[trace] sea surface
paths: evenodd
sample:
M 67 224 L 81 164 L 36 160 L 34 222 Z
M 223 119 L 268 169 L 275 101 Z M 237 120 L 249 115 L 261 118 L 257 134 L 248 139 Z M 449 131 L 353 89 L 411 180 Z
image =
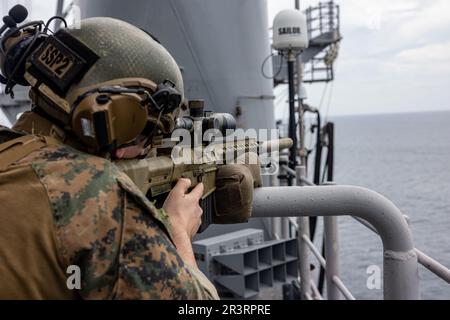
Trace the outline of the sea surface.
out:
M 375 190 L 393 201 L 411 220 L 412 233 L 416 247 L 450 268 L 450 112 L 430 112 L 403 114 L 342 117 L 330 119 L 336 123 L 335 154 L 335 180 L 338 184 L 363 186 Z M 341 276 L 344 282 L 357 299 L 382 299 L 382 290 L 368 289 L 367 282 L 368 278 L 367 269 L 371 266 L 379 266 L 382 270 L 382 246 L 379 237 L 351 218 L 341 217 L 339 223 Z M 423 299 L 450 299 L 450 285 L 420 266 L 421 291 Z

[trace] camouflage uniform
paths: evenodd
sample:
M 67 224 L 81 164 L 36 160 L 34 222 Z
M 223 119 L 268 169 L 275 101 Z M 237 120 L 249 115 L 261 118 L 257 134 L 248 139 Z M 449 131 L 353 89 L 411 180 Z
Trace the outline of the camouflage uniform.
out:
M 186 265 L 178 254 L 171 240 L 171 230 L 168 218 L 165 212 L 156 208 L 137 188 L 126 175 L 119 171 L 110 161 L 84 153 L 60 143 L 50 143 L 34 151 L 5 168 L 0 169 L 0 245 L 0 272 L 0 298 L 27 299 L 218 299 L 217 293 L 214 287 L 197 268 Z M 36 125 L 34 119 L 32 126 L 16 126 L 14 131 L 3 128 L 0 132 L 0 144 L 17 137 L 17 130 L 44 134 L 38 129 L 50 124 L 41 118 L 43 126 Z M 69 291 L 66 285 L 66 268 L 72 264 L 81 267 L 81 290 Z M 25 119 L 32 114 L 24 114 Z

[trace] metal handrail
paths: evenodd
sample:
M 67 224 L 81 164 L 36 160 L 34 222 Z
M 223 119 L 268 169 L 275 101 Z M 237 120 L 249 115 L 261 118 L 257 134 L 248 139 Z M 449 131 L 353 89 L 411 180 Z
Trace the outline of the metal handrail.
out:
M 305 295 L 308 301 L 309 300 L 314 300 L 310 294 L 308 293 L 305 294 Z
M 325 252 L 326 260 L 309 240 L 309 231 L 305 232 L 305 230 L 309 230 L 309 219 L 303 220 L 299 218 L 299 225 L 302 220 L 302 227 L 303 232 L 300 234 L 299 241 L 301 260 L 307 259 L 307 255 L 304 248 L 303 243 L 307 244 L 307 249 L 312 250 L 323 266 L 321 271 L 325 271 L 326 278 L 327 294 L 328 299 L 335 300 L 341 300 L 341 294 L 340 290 L 333 280 L 334 277 L 339 278 L 338 232 L 337 221 L 337 217 L 326 215 L 324 218 L 324 232 L 327 236 L 324 238 Z M 314 184 L 307 181 L 304 184 L 302 178 L 306 177 L 306 167 L 302 166 L 297 166 L 295 172 L 284 166 L 283 169 L 289 174 L 296 177 L 297 185 L 302 186 Z M 309 270 L 304 267 L 305 262 L 309 268 L 309 262 L 300 261 L 300 272 L 303 278 L 304 277 L 309 275 Z
M 324 300 L 324 299 L 318 289 L 313 281 L 311 281 L 310 284 L 310 288 L 311 288 L 313 293 L 317 300 Z
M 427 269 L 441 279 L 450 284 L 450 269 L 445 266 L 416 248 L 414 250 L 418 258 L 418 262 Z M 362 219 L 357 217 L 352 217 L 357 221 L 365 226 L 372 231 L 378 234 L 376 230 L 371 224 L 366 221 Z M 300 181 L 304 184 L 310 186 L 315 186 L 315 184 L 304 178 L 300 178 Z M 292 169 L 289 173 L 292 174 L 294 173 Z M 288 171 L 285 167 L 284 169 Z
M 319 292 L 315 286 L 314 282 L 310 280 L 309 259 L 308 255 L 312 248 L 316 255 L 323 263 L 322 267 L 326 274 L 327 290 L 328 299 L 340 300 L 342 291 L 345 298 L 349 299 L 351 295 L 349 291 L 342 282 L 339 277 L 338 244 L 338 233 L 336 217 L 324 217 L 324 231 L 327 235 L 326 240 L 328 248 L 325 253 L 327 257 L 327 260 L 320 254 L 314 244 L 310 241 L 309 228 L 309 219 L 301 216 L 298 220 L 297 228 L 299 236 L 299 252 L 300 264 L 299 269 L 302 281 L 301 284 L 302 296 L 306 296 L 310 289 L 314 293 Z M 306 176 L 306 168 L 303 166 L 298 166 L 294 172 L 290 171 L 295 177 L 299 186 L 305 186 L 301 178 Z M 306 244 L 306 253 L 304 244 Z M 338 278 L 338 281 L 333 280 Z
M 418 258 L 418 262 L 427 269 L 441 279 L 450 284 L 450 269 L 445 266 L 416 248 L 414 250 Z M 366 221 L 356 217 L 352 217 L 357 221 L 375 233 L 378 234 L 378 233 L 372 225 Z
M 320 3 L 314 7 L 310 7 L 305 11 L 307 18 L 308 32 L 310 39 L 320 35 L 327 32 L 331 32 L 340 29 L 340 6 L 331 1 L 324 3 Z
M 382 240 L 384 248 L 384 295 L 385 299 L 415 300 L 420 298 L 418 272 L 418 263 L 409 227 L 399 209 L 390 201 L 376 192 L 363 188 L 348 186 L 327 186 L 323 187 L 272 187 L 255 189 L 252 215 L 256 218 L 278 217 L 337 216 L 347 215 L 360 217 L 370 222 L 378 231 Z
M 413 248 L 418 258 L 418 262 L 427 269 L 434 274 L 444 281 L 450 284 L 450 269 L 445 266 L 416 248 Z M 378 234 L 376 230 L 371 224 L 366 221 L 362 219 L 357 217 L 352 217 L 357 221 L 365 226 L 372 231 Z M 305 185 L 314 186 L 316 185 L 304 178 L 299 178 Z
M 302 235 L 302 240 L 305 241 L 305 242 L 313 254 L 324 269 L 326 270 L 326 261 L 325 259 L 318 250 L 309 238 L 308 236 Z
M 450 269 L 449 269 L 437 261 L 417 249 L 415 249 L 416 255 L 417 253 L 419 263 L 430 271 L 437 276 L 443 280 L 450 284 Z
M 344 284 L 339 277 L 335 276 L 332 279 L 336 286 L 341 292 L 347 300 L 356 300 L 355 298 Z
M 317 259 L 326 272 L 327 272 L 326 263 L 326 259 L 320 254 L 318 250 L 312 242 L 306 235 L 302 235 L 302 240 L 306 243 L 313 254 Z M 356 300 L 355 298 L 348 289 L 342 281 L 338 276 L 333 276 L 332 279 L 337 288 L 338 288 L 347 300 Z M 318 291 L 316 287 L 317 292 L 318 294 Z

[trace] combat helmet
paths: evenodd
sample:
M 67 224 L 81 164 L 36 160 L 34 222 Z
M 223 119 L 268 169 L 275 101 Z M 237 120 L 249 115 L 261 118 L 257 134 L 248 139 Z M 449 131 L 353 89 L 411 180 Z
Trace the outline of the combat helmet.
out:
M 170 132 L 174 127 L 173 113 L 180 105 L 183 100 L 183 81 L 180 69 L 171 54 L 150 34 L 126 22 L 117 19 L 102 17 L 83 19 L 80 28 L 66 28 L 49 37 L 30 57 L 26 77 L 32 85 L 31 96 L 35 105 L 52 118 L 58 120 L 84 144 L 94 150 L 110 150 L 132 142 L 139 136 L 149 136 L 154 134 L 156 129 L 166 133 Z M 62 61 L 68 61 L 67 70 Z M 56 58 L 60 54 L 62 58 Z

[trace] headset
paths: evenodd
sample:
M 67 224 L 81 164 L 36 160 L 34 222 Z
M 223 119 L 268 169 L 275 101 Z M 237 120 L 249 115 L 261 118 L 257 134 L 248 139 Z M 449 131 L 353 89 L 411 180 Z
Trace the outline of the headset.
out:
M 71 132 L 90 150 L 98 152 L 111 152 L 119 147 L 133 143 L 142 134 L 148 138 L 146 146 L 151 143 L 157 130 L 164 131 L 165 126 L 160 123 L 163 116 L 174 112 L 182 103 L 182 95 L 168 79 L 159 85 L 150 80 L 142 78 L 133 78 L 117 79 L 86 88 L 79 89 L 73 92 L 69 90 L 72 85 L 78 83 L 99 58 L 93 51 L 63 29 L 53 33 L 49 28 L 51 22 L 59 18 L 67 28 L 67 22 L 61 17 L 54 16 L 46 24 L 42 21 L 32 21 L 19 26 L 28 16 L 27 8 L 16 4 L 3 19 L 4 25 L 0 29 L 0 59 L 1 69 L 0 82 L 5 84 L 5 92 L 14 98 L 14 85 L 31 86 L 30 95 L 33 101 L 33 110 L 43 115 L 66 130 Z
M 97 87 L 86 91 L 82 94 L 78 95 L 71 108 L 71 127 L 86 145 L 94 145 L 115 147 L 135 144 L 135 138 L 141 135 L 148 138 L 144 148 L 148 147 L 152 142 L 157 129 L 168 134 L 174 127 L 169 125 L 168 130 L 161 122 L 161 116 L 174 112 L 181 103 L 182 96 L 175 88 L 174 84 L 168 80 L 158 85 L 148 79 L 140 78 L 118 79 L 97 85 Z M 149 122 L 149 118 L 158 120 Z

